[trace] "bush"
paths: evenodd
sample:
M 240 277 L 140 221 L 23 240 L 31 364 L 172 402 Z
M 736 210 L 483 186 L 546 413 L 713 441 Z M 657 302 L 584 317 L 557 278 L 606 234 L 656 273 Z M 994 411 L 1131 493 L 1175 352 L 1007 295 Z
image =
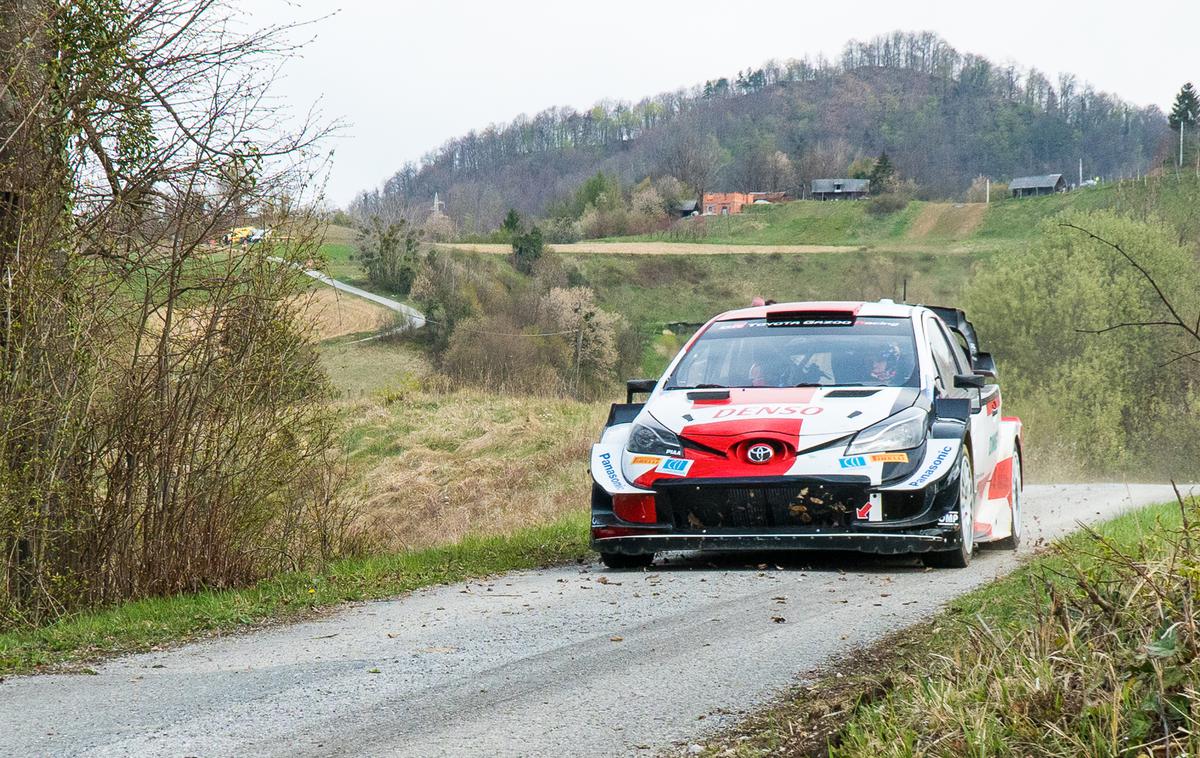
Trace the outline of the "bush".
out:
M 1191 361 L 1171 359 L 1197 349 L 1180 330 L 1151 327 L 1120 328 L 1100 334 L 1082 333 L 1123 323 L 1160 321 L 1166 312 L 1145 280 L 1115 250 L 1062 223 L 1067 221 L 1121 245 L 1147 267 L 1182 313 L 1196 313 L 1200 303 L 1200 280 L 1193 253 L 1160 224 L 1138 222 L 1106 212 L 1070 215 L 1044 222 L 1039 243 L 996 260 L 979 272 L 966 293 L 965 306 L 977 326 L 984 346 L 997 355 L 1005 388 L 1006 409 L 1025 418 L 1033 458 L 1029 470 L 1115 474 L 1126 472 L 1142 477 L 1192 477 L 1200 472 L 1200 425 L 1195 424 L 1200 398 Z
M 895 193 L 886 193 L 873 196 L 867 200 L 867 212 L 874 217 L 882 217 L 905 209 L 908 205 L 910 201 L 907 196 Z
M 522 273 L 528 275 L 532 274 L 539 260 L 545 251 L 545 246 L 542 232 L 537 226 L 533 226 L 528 232 L 513 237 L 512 246 L 512 262 L 514 267 Z
M 374 217 L 359 233 L 358 240 L 359 251 L 358 258 L 371 283 L 392 293 L 403 296 L 409 293 L 416 275 L 421 256 L 420 240 L 423 235 L 421 231 L 408 225 L 404 220 L 384 224 L 378 217 Z

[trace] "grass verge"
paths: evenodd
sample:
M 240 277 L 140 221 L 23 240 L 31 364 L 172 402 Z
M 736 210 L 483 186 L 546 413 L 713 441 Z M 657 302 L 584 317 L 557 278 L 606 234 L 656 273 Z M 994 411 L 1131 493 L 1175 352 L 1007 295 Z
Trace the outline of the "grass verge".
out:
M 959 598 L 931 620 L 900 631 L 826 669 L 811 673 L 811 681 L 707 743 L 702 754 L 710 756 L 984 756 L 1008 754 L 1036 756 L 1189 754 L 1196 674 L 1192 611 L 1188 605 L 1196 527 L 1181 532 L 1182 513 L 1195 523 L 1198 506 L 1173 503 L 1138 510 L 1057 543 L 1011 574 Z M 1175 749 L 1163 753 L 1153 745 L 1168 740 Z M 1168 587 L 1174 581 L 1183 592 L 1173 596 Z
M 0 677 L 66 664 L 79 664 L 106 656 L 149 650 L 164 645 L 247 630 L 270 623 L 300 619 L 339 603 L 384 598 L 428 586 L 456 582 L 511 570 L 526 569 L 581 559 L 589 554 L 587 514 L 581 509 L 551 524 L 519 530 L 505 536 L 469 536 L 454 545 L 332 562 L 320 571 L 291 573 L 267 579 L 245 589 L 212 591 L 125 603 L 109 609 L 69 617 L 42 628 L 0 633 Z

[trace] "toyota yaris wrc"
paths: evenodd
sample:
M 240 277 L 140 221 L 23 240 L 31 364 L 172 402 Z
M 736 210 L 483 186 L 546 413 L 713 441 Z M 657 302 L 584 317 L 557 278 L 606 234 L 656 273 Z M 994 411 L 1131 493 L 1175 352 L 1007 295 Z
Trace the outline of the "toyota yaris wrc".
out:
M 613 405 L 602 439 L 592 449 L 592 544 L 610 568 L 648 566 L 658 550 L 710 550 L 846 549 L 886 554 L 915 553 L 933 566 L 966 567 L 976 544 L 987 541 L 1015 549 L 1021 537 L 1021 420 L 1004 416 L 993 357 L 979 350 L 974 329 L 961 310 L 880 302 L 781 303 L 727 312 L 706 323 L 673 360 L 661 380 L 630 380 L 626 403 Z M 632 403 L 635 394 L 648 393 L 646 403 Z

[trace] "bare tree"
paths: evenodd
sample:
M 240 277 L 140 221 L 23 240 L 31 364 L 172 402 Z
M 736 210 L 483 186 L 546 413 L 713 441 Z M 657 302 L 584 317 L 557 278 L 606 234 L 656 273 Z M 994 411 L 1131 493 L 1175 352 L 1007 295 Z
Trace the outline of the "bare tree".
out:
M 322 549 L 336 542 L 313 519 L 328 512 L 332 417 L 324 402 L 324 378 L 298 318 L 302 288 L 289 263 L 312 257 L 318 240 L 311 214 L 318 141 L 325 131 L 307 120 L 288 133 L 278 128 L 286 117 L 267 101 L 273 71 L 291 51 L 287 26 L 241 36 L 230 31 L 230 12 L 214 0 L 100 0 L 67 4 L 48 0 L 0 0 L 0 551 L 0 622 L 36 623 L 70 608 L 151 593 L 247 581 L 264 571 L 297 565 L 319 534 Z M 280 232 L 270 248 L 210 245 L 225 225 L 252 207 Z
M 1172 350 L 1175 356 L 1164 365 L 1185 360 L 1200 364 L 1200 312 L 1194 321 L 1189 318 L 1185 319 L 1178 306 L 1165 292 L 1160 284 L 1145 265 L 1131 254 L 1120 244 L 1109 240 L 1073 223 L 1065 222 L 1060 225 L 1078 231 L 1118 253 L 1138 274 L 1153 292 L 1156 300 L 1162 305 L 1166 315 L 1159 319 L 1117 322 L 1103 327 L 1087 329 L 1080 328 L 1075 331 L 1088 334 L 1102 334 L 1121 329 L 1145 327 L 1159 327 L 1182 333 L 1191 342 L 1196 343 L 1196 349 L 1184 351 Z
M 711 188 L 711 184 L 719 172 L 730 160 L 728 152 L 723 149 L 714 135 L 696 130 L 684 130 L 673 135 L 662 144 L 659 151 L 658 162 L 660 172 L 680 179 L 700 196 Z

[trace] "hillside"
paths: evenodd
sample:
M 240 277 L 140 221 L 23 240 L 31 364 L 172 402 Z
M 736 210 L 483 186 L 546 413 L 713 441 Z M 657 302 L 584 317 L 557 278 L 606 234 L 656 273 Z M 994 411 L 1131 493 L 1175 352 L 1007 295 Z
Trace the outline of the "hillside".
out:
M 693 190 L 780 189 L 800 194 L 813 178 L 845 174 L 852 161 L 887 151 L 902 176 L 915 180 L 924 198 L 956 198 L 981 173 L 1003 181 L 1015 175 L 1058 172 L 1071 174 L 1082 157 L 1087 174 L 1114 177 L 1137 175 L 1152 167 L 1168 125 L 1157 107 L 1140 108 L 1063 76 L 1054 84 L 1037 70 L 1022 71 L 957 51 L 932 34 L 895 34 L 865 43 L 851 43 L 838 62 L 802 60 L 770 62 L 731 81 L 722 77 L 689 90 L 650 96 L 637 103 L 600 104 L 586 113 L 559 107 L 450 140 L 417 164 L 404 165 L 379 190 L 361 194 L 353 206 L 357 213 L 422 217 L 436 191 L 462 232 L 492 230 L 510 206 L 527 215 L 540 216 L 598 170 L 613 175 L 627 186 L 649 176 L 673 175 Z

